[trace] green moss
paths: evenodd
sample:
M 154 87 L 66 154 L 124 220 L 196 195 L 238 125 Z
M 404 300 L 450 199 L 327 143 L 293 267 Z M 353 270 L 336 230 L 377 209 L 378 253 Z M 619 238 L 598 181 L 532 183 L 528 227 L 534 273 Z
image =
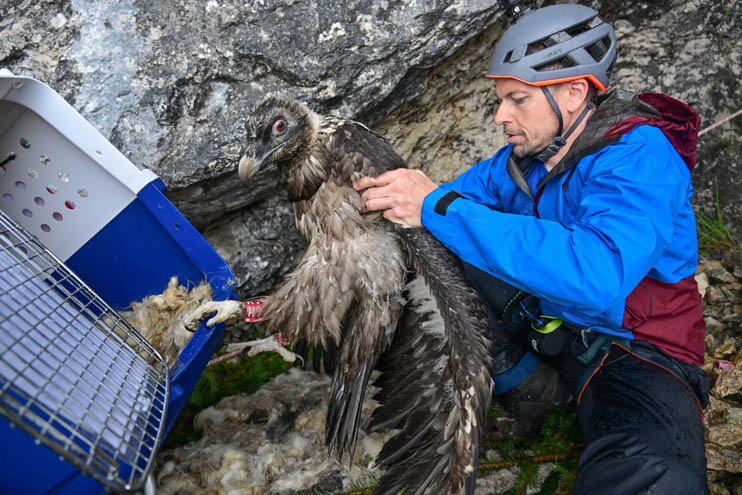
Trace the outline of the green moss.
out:
M 490 420 L 494 420 L 503 416 L 503 412 L 496 406 L 493 400 L 487 413 L 487 415 Z
M 505 457 L 500 461 L 480 460 L 479 471 L 480 476 L 505 468 L 519 467 L 520 471 L 515 484 L 507 494 L 519 494 L 526 493 L 527 489 L 533 485 L 538 465 L 545 463 L 555 463 L 555 468 L 542 485 L 539 493 L 546 495 L 556 495 L 572 493 L 578 459 L 582 451 L 582 436 L 576 421 L 570 414 L 553 406 L 542 430 L 543 439 L 537 442 L 521 438 L 512 439 L 494 445 Z
M 163 450 L 171 449 L 199 439 L 201 435 L 193 429 L 193 420 L 198 412 L 216 403 L 225 397 L 242 393 L 251 393 L 256 391 L 272 377 L 286 371 L 292 367 L 291 363 L 285 362 L 277 353 L 263 353 L 251 358 L 246 358 L 237 362 L 224 361 L 207 368 L 195 387 L 193 393 L 174 426 L 164 445 Z

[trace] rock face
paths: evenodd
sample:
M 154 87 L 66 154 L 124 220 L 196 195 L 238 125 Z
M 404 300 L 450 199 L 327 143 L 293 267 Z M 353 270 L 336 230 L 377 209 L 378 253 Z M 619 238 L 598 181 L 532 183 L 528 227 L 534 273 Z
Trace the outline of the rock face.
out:
M 258 98 L 269 92 L 287 92 L 321 112 L 360 119 L 388 137 L 412 167 L 421 168 L 437 181 L 449 180 L 505 143 L 502 132 L 492 124 L 494 91 L 491 81 L 484 78 L 493 46 L 506 26 L 494 0 L 414 2 L 367 1 L 363 2 L 239 2 L 235 0 L 185 1 L 86 0 L 50 1 L 13 0 L 0 6 L 0 64 L 17 74 L 35 76 L 59 92 L 138 166 L 152 169 L 167 183 L 169 198 L 210 241 L 240 277 L 237 288 L 242 296 L 259 295 L 275 285 L 303 245 L 292 225 L 276 176 L 263 176 L 248 189 L 237 183 L 235 168 L 242 151 L 244 115 Z M 620 46 L 614 85 L 630 90 L 666 92 L 695 106 L 706 126 L 738 109 L 742 43 L 739 38 L 741 5 L 731 1 L 710 7 L 704 2 L 681 0 L 661 3 L 636 1 L 594 0 L 589 3 L 615 25 Z M 740 155 L 742 117 L 700 138 L 699 163 L 695 176 L 697 207 L 713 212 L 716 188 L 724 217 L 729 221 L 742 215 L 739 197 L 740 173 L 735 157 Z M 270 239 L 254 233 L 271 218 L 281 235 Z M 742 233 L 736 222 L 730 226 L 739 239 Z
M 0 5 L 0 64 L 21 75 L 31 75 L 55 88 L 136 165 L 154 170 L 167 184 L 171 200 L 220 251 L 235 272 L 247 274 L 267 260 L 267 265 L 237 289 L 245 295 L 267 290 L 264 280 L 276 281 L 299 245 L 294 229 L 282 221 L 279 228 L 288 230 L 286 247 L 272 251 L 273 242 L 256 237 L 238 238 L 245 228 L 232 228 L 224 222 L 253 224 L 258 213 L 250 206 L 276 194 L 277 176 L 264 177 L 249 189 L 239 186 L 235 171 L 242 149 L 244 115 L 259 98 L 269 92 L 286 92 L 324 113 L 358 117 L 373 125 L 386 118 L 393 108 L 416 92 L 429 67 L 440 63 L 493 23 L 499 15 L 496 0 L 415 2 L 298 2 L 294 1 L 240 2 L 233 0 L 188 1 L 80 0 L 39 2 L 23 0 Z M 241 252 L 223 252 L 227 245 L 240 245 Z

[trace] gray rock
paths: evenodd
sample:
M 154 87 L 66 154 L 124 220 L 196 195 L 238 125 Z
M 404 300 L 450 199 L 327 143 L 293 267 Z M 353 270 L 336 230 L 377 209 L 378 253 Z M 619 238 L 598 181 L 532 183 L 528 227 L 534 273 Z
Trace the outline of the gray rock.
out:
M 739 448 L 731 448 L 726 445 L 719 445 L 712 443 L 706 443 L 707 468 L 711 470 L 718 470 L 736 473 L 740 472 L 740 466 L 742 466 L 742 454 Z M 732 427 L 726 430 L 733 430 L 724 432 L 721 434 L 734 434 L 739 435 L 740 433 L 737 428 Z
M 726 252 L 723 256 L 722 259 L 723 264 L 729 269 L 734 269 L 738 267 L 742 268 L 742 250 L 737 249 Z
M 712 392 L 713 395 L 718 399 L 723 399 L 734 402 L 735 404 L 742 405 L 742 369 L 736 367 L 730 370 L 719 370 L 717 380 Z
M 704 414 L 704 424 L 706 432 L 706 447 L 708 468 L 712 470 L 720 470 L 737 473 L 742 471 L 742 413 L 742 409 L 722 400 L 717 400 L 713 395 L 710 400 L 710 405 Z
M 0 63 L 21 74 L 32 73 L 72 99 L 75 107 L 139 166 L 154 169 L 171 188 L 178 189 L 235 169 L 234 149 L 241 149 L 243 115 L 257 99 L 269 92 L 287 92 L 324 111 L 346 116 L 363 116 L 370 124 L 384 118 L 396 103 L 403 100 L 413 91 L 425 69 L 440 62 L 492 23 L 499 13 L 495 0 L 391 3 L 386 1 L 337 3 L 325 0 L 309 4 L 291 1 L 245 3 L 232 0 L 201 2 L 166 2 L 74 0 L 65 3 L 43 2 L 30 8 L 27 1 L 1 8 L 4 32 Z M 59 77 L 68 72 L 66 85 Z
M 721 322 L 714 318 L 709 316 L 709 317 L 704 318 L 705 324 L 706 324 L 707 332 L 714 335 L 720 333 L 724 329 L 724 325 Z
M 716 268 L 712 268 L 706 271 L 709 278 L 718 282 L 727 283 L 734 283 L 736 280 L 734 276 L 721 266 Z
M 721 322 L 730 329 L 729 333 L 736 336 L 740 336 L 740 330 L 742 330 L 742 314 L 738 313 L 731 313 L 733 314 L 726 315 L 721 318 Z
M 707 291 L 706 298 L 708 302 L 715 305 L 723 303 L 728 301 L 726 293 L 720 287 L 714 286 L 710 286 Z
M 235 288 L 241 298 L 246 299 L 264 295 L 280 282 L 284 274 L 288 272 L 306 247 L 306 242 L 295 226 L 293 209 L 288 203 L 285 195 L 274 194 L 248 208 L 224 217 L 220 222 L 212 225 L 204 232 L 204 236 L 235 273 Z

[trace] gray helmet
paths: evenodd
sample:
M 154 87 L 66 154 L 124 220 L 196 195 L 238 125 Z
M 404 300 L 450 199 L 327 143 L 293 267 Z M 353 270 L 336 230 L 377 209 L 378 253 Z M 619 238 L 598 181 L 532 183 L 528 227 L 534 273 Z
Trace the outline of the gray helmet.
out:
M 487 76 L 497 78 L 513 78 L 535 86 L 542 86 L 586 78 L 600 91 L 606 90 L 616 55 L 616 40 L 613 28 L 599 17 L 597 11 L 589 7 L 573 4 L 560 4 L 546 7 L 527 13 L 509 28 L 498 42 L 490 64 Z

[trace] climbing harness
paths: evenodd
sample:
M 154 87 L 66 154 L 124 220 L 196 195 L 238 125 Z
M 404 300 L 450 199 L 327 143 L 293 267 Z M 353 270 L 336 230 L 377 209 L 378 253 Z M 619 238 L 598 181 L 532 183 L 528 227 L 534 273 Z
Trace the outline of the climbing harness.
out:
M 500 322 L 516 339 L 534 351 L 544 355 L 554 355 L 560 352 L 570 332 L 563 324 L 561 319 L 540 314 L 540 304 L 539 299 L 520 290 L 510 300 L 504 307 Z

